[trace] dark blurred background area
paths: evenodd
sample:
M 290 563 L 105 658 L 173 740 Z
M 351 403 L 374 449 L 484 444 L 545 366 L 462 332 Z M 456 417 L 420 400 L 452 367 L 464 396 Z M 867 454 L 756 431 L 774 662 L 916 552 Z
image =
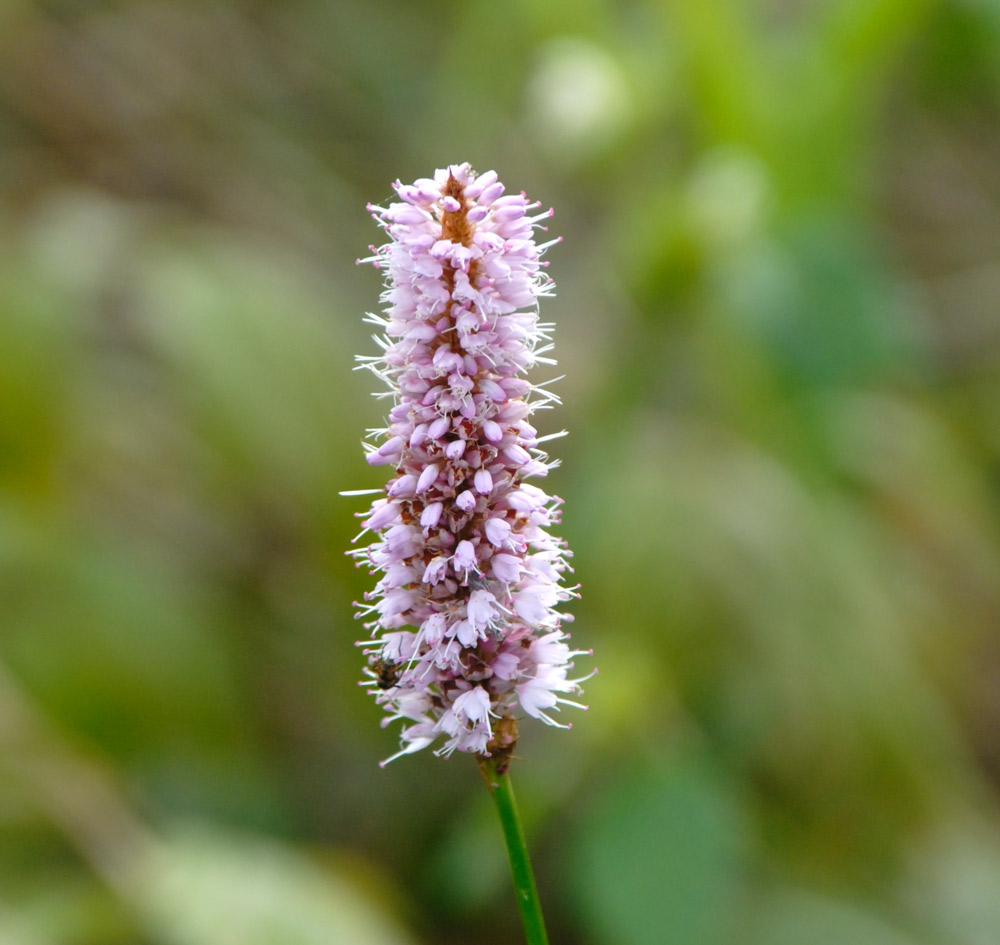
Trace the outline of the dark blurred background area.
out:
M 498 826 L 474 761 L 421 754 L 379 769 L 398 741 L 364 691 L 352 604 L 374 581 L 345 558 L 365 500 L 338 495 L 385 481 L 364 462 L 360 439 L 385 413 L 353 356 L 378 351 L 361 317 L 379 306 L 380 274 L 354 262 L 382 237 L 364 206 L 390 199 L 391 187 L 463 160 L 556 209 L 549 271 L 559 288 L 541 311 L 554 324 L 558 368 L 536 367 L 536 383 L 556 377 L 563 406 L 537 417 L 542 434 L 568 429 L 547 487 L 566 500 L 563 526 L 582 590 L 572 634 L 599 667 L 570 733 L 524 724 L 514 774 L 554 945 L 996 945 L 1000 919 L 1000 8 L 986 0 L 528 0 L 412 3 L 303 0 L 6 0 L 0 6 L 0 944 L 5 945 L 408 945 L 522 941 Z

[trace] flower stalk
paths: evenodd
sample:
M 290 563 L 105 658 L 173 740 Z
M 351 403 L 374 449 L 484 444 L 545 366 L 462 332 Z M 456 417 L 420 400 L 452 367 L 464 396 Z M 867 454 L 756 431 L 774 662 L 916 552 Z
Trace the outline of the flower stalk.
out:
M 525 933 L 527 945 L 549 945 L 540 902 L 522 827 L 519 816 L 509 772 L 497 770 L 503 766 L 493 761 L 483 761 L 480 765 L 497 808 L 508 853 L 515 893 Z

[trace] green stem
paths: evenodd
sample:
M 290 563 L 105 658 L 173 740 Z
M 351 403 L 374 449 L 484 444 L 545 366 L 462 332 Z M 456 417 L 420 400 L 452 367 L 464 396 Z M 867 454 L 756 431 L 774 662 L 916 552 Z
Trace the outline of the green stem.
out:
M 482 769 L 499 814 L 508 853 L 517 901 L 525 931 L 527 945 L 548 945 L 548 941 L 541 906 L 517 809 L 509 773 L 497 774 L 496 765 L 487 761 L 482 763 Z

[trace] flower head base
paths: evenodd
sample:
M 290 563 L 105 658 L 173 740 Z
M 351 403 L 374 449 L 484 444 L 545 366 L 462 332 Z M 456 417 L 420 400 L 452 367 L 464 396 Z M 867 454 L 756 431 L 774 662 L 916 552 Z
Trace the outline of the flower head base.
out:
M 365 261 L 388 269 L 383 316 L 367 316 L 384 331 L 382 356 L 358 360 L 386 382 L 394 401 L 386 429 L 370 431 L 379 442 L 366 446 L 370 464 L 394 466 L 395 474 L 363 518 L 364 532 L 375 534 L 370 545 L 349 552 L 381 578 L 359 607 L 372 637 L 360 642 L 369 658 L 366 684 L 390 714 L 383 722 L 403 721 L 401 756 L 445 739 L 437 753 L 449 756 L 455 750 L 508 759 L 516 741 L 516 715 L 523 713 L 560 726 L 552 715 L 580 686 L 566 676 L 578 651 L 569 649 L 556 606 L 577 594 L 559 583 L 569 569 L 565 544 L 546 530 L 559 521 L 559 500 L 524 480 L 545 475 L 551 467 L 528 416 L 558 398 L 521 377 L 549 349 L 549 326 L 538 323 L 536 298 L 552 293 L 540 256 L 549 244 L 536 245 L 533 231 L 552 211 L 531 215 L 540 206 L 521 195 L 508 195 L 492 170 L 477 177 L 467 164 L 452 166 L 411 185 L 394 184 L 400 202 L 370 209 L 391 240 Z

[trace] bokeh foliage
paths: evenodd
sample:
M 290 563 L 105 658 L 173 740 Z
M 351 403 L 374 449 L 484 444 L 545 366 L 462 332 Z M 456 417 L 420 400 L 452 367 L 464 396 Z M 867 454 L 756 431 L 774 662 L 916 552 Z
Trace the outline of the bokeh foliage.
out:
M 542 315 L 555 322 L 562 408 L 538 416 L 545 433 L 568 427 L 550 487 L 566 499 L 564 527 L 583 588 L 573 635 L 601 667 L 571 734 L 525 727 L 515 774 L 555 941 L 606 945 L 989 945 L 1000 927 L 1000 642 L 1000 318 L 1000 12 L 979 0 L 683 0 L 373 3 L 237 0 L 8 0 L 0 9 L 0 939 L 18 945 L 519 941 L 498 829 L 472 762 L 411 757 L 379 770 L 395 743 L 361 689 L 351 604 L 370 584 L 345 556 L 360 503 L 337 492 L 379 484 L 358 443 L 382 412 L 352 356 L 375 351 L 360 316 L 377 305 L 378 274 L 352 265 L 378 235 L 363 206 L 451 161 L 468 160 L 557 209 L 550 269 L 560 289 Z

